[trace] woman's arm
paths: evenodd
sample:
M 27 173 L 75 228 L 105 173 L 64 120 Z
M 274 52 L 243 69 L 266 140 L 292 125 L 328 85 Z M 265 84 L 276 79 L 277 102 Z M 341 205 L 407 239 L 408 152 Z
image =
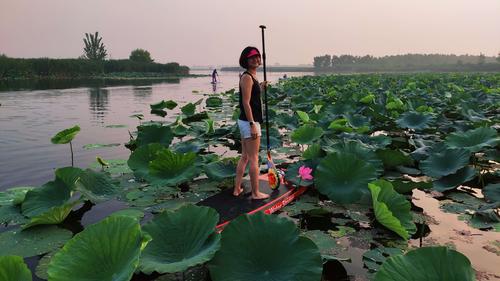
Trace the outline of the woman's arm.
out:
M 243 75 L 240 82 L 242 91 L 242 103 L 244 108 L 242 109 L 244 110 L 248 121 L 254 121 L 250 104 L 251 94 L 251 93 L 253 82 L 252 78 L 248 75 Z

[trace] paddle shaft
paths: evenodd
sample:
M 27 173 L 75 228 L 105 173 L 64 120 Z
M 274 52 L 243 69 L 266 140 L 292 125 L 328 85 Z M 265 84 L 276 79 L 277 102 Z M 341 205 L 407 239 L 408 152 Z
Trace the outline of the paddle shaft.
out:
M 265 105 L 266 123 L 266 135 L 267 149 L 269 153 L 270 148 L 269 127 L 269 117 L 268 108 L 267 89 L 267 85 L 265 84 L 264 87 L 264 101 Z M 267 81 L 266 62 L 265 41 L 264 31 L 266 27 L 264 25 L 260 25 L 261 30 L 262 34 L 262 50 L 263 56 L 262 54 L 263 60 L 263 64 L 264 80 L 265 82 Z

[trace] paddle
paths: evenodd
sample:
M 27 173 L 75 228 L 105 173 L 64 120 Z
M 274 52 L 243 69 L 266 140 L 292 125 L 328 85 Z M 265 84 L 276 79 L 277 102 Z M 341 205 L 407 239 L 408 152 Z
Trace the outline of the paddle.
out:
M 269 127 L 268 99 L 267 98 L 267 83 L 264 86 L 264 97 L 266 120 L 266 130 L 267 152 L 268 179 L 270 189 L 275 189 L 279 188 L 280 184 L 280 175 L 277 170 L 272 160 L 270 148 Z M 262 49 L 264 81 L 267 81 L 266 64 L 265 40 L 264 34 L 264 30 L 267 26 L 261 25 L 260 26 L 262 34 Z

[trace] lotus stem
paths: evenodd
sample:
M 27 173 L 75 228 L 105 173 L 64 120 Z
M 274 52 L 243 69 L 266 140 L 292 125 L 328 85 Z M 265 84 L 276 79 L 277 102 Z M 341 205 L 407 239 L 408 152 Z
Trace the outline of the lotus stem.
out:
M 74 167 L 74 159 L 73 152 L 72 143 L 70 140 L 69 145 L 70 143 L 71 158 L 71 166 Z

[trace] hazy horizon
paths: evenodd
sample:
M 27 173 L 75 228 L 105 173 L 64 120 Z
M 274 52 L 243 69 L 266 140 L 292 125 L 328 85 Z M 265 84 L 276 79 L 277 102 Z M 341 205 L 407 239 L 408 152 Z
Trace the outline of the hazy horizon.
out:
M 36 57 L 75 58 L 82 55 L 84 33 L 99 31 L 112 59 L 128 58 L 131 50 L 141 48 L 148 50 L 157 63 L 175 61 L 188 66 L 236 65 L 241 50 L 249 44 L 261 48 L 259 24 L 267 24 L 266 45 L 269 64 L 294 65 L 311 64 L 314 56 L 329 54 L 373 55 L 378 56 L 412 53 L 435 54 L 477 55 L 482 52 L 487 56 L 496 56 L 500 51 L 500 0 L 471 1 L 467 0 L 381 0 L 377 1 L 361 0 L 342 1 L 326 0 L 308 1 L 288 0 L 262 1 L 230 1 L 224 0 L 206 1 L 182 0 L 137 2 L 128 0 L 88 0 L 79 2 L 63 0 L 32 1 L 28 0 L 1 0 L 0 5 L 0 53 L 13 57 Z

